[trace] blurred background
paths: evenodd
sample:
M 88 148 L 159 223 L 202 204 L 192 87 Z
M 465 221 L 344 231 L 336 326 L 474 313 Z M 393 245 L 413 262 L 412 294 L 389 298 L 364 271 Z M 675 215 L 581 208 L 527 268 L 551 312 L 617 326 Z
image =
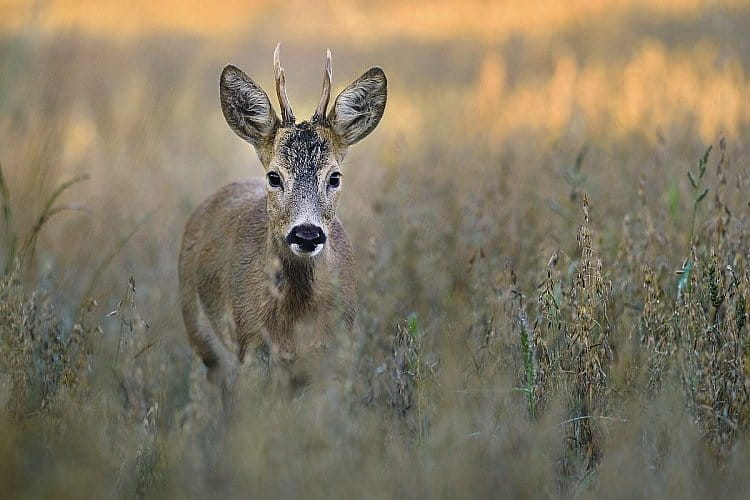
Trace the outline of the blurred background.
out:
M 366 489 L 372 497 L 486 495 L 502 484 L 511 495 L 602 495 L 620 467 L 651 481 L 622 484 L 637 494 L 663 494 L 682 480 L 688 496 L 740 485 L 743 461 L 718 466 L 704 442 L 746 455 L 746 402 L 730 408 L 714 427 L 692 425 L 693 403 L 721 412 L 716 399 L 695 403 L 701 384 L 692 381 L 684 397 L 679 368 L 670 390 L 648 401 L 638 378 L 654 345 L 641 330 L 648 301 L 671 308 L 660 322 L 680 331 L 677 271 L 702 255 L 732 266 L 745 281 L 721 281 L 737 316 L 746 302 L 750 140 L 750 3 L 740 0 L 350 1 L 32 1 L 0 0 L 0 166 L 3 175 L 0 268 L 4 271 L 5 369 L 0 362 L 0 400 L 10 421 L 0 433 L 11 491 L 29 495 L 87 491 L 109 496 L 245 494 L 251 487 L 260 496 L 340 496 Z M 184 336 L 178 302 L 176 266 L 181 232 L 189 213 L 205 198 L 227 182 L 263 173 L 253 150 L 230 131 L 219 108 L 218 77 L 225 64 L 236 64 L 273 96 L 272 51 L 279 41 L 291 102 L 297 117 L 310 117 L 319 99 L 325 50 L 332 49 L 334 94 L 371 66 L 382 66 L 390 80 L 387 109 L 378 129 L 350 152 L 339 214 L 355 247 L 360 276 L 358 399 L 367 409 L 342 421 L 338 395 L 301 399 L 288 411 L 256 403 L 229 447 L 216 452 L 201 431 L 201 370 Z M 593 273 L 608 284 L 612 343 L 602 415 L 612 409 L 633 425 L 580 430 L 573 451 L 561 452 L 560 421 L 585 416 L 565 402 L 566 385 L 543 387 L 539 373 L 531 381 L 518 335 L 528 320 L 541 346 L 553 345 L 540 330 L 547 319 L 540 284 L 557 279 L 553 295 L 570 306 L 568 326 L 582 322 L 575 277 L 587 260 L 580 227 L 592 230 Z M 708 147 L 711 214 L 695 217 L 696 191 L 684 172 L 697 167 Z M 747 326 L 736 331 L 733 375 L 742 395 Z M 414 353 L 429 370 L 404 369 L 409 383 L 380 379 Z M 535 423 L 518 384 L 549 408 Z M 661 294 L 644 289 L 644 272 L 652 272 Z M 640 447 L 650 437 L 663 436 L 657 451 Z M 50 479 L 42 486 L 30 479 L 41 469 Z M 674 464 L 683 454 L 693 457 L 683 470 Z M 676 424 L 667 415 L 688 407 Z M 696 307 L 713 303 L 705 296 L 696 298 Z M 403 334 L 419 340 L 404 347 Z M 460 444 L 485 439 L 468 450 Z
M 88 286 L 84 270 L 121 245 L 121 239 L 133 231 L 132 240 L 97 277 L 131 267 L 160 305 L 174 299 L 174 258 L 185 215 L 206 196 L 230 180 L 261 174 L 254 152 L 227 129 L 218 105 L 218 75 L 225 64 L 236 64 L 273 94 L 271 55 L 277 41 L 282 43 L 282 60 L 289 73 L 289 93 L 299 116 L 311 114 L 317 102 L 325 50 L 333 50 L 335 93 L 370 66 L 382 65 L 390 79 L 388 111 L 374 136 L 351 152 L 352 171 L 341 214 L 363 250 L 368 238 L 385 236 L 375 232 L 372 210 L 399 189 L 412 213 L 397 214 L 407 220 L 432 203 L 465 205 L 479 203 L 477 196 L 462 199 L 462 189 L 482 188 L 495 183 L 515 186 L 507 196 L 539 202 L 554 198 L 565 166 L 585 147 L 592 154 L 610 155 L 620 146 L 632 151 L 589 169 L 590 182 L 621 182 L 634 188 L 642 163 L 659 143 L 680 147 L 689 158 L 722 135 L 735 147 L 750 118 L 748 72 L 750 41 L 743 30 L 750 20 L 750 7 L 745 2 L 681 0 L 658 2 L 579 1 L 497 2 L 315 2 L 134 2 L 126 8 L 116 2 L 20 2 L 3 0 L 0 96 L 0 158 L 14 202 L 24 207 L 15 214 L 17 229 L 28 228 L 58 183 L 83 174 L 90 178 L 71 189 L 66 200 L 77 212 L 61 214 L 42 232 L 34 265 L 39 275 L 82 295 Z M 619 189 L 600 194 L 617 208 L 618 196 L 633 197 Z M 676 182 L 664 171 L 662 183 Z M 543 204 L 532 203 L 545 218 Z

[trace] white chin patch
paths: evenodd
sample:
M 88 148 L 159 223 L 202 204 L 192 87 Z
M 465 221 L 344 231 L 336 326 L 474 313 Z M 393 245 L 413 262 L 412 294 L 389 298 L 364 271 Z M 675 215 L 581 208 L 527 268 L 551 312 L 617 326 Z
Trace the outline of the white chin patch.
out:
M 305 257 L 313 257 L 320 253 L 325 245 L 322 244 L 317 244 L 312 251 L 306 251 L 302 250 L 301 246 L 293 243 L 290 247 L 293 253 L 298 256 Z

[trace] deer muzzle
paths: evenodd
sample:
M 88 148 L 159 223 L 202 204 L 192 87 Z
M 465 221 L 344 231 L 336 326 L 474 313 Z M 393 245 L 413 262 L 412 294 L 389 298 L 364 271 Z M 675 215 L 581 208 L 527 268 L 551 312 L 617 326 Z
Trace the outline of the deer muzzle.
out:
M 321 251 L 327 239 L 325 234 L 322 228 L 313 224 L 303 224 L 293 227 L 287 236 L 286 240 L 295 255 L 313 256 Z

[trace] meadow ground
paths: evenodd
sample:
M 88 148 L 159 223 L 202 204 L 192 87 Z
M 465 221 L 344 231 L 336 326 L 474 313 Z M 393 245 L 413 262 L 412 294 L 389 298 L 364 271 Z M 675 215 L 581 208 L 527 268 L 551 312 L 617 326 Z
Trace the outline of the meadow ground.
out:
M 750 6 L 737 2 L 576 2 L 467 3 L 462 11 L 450 2 L 312 4 L 259 2 L 237 16 L 238 5 L 152 8 L 140 1 L 128 13 L 106 3 L 81 9 L 76 2 L 0 2 L 0 144 L 0 490 L 8 498 L 66 497 L 439 498 L 474 497 L 747 497 L 750 466 L 750 266 Z M 297 115 L 311 114 L 318 101 L 325 47 L 333 51 L 334 93 L 371 65 L 383 66 L 389 78 L 389 103 L 379 128 L 349 154 L 339 214 L 355 247 L 360 279 L 358 330 L 337 352 L 342 372 L 310 386 L 289 403 L 269 397 L 260 377 L 249 369 L 240 383 L 236 413 L 225 430 L 217 422 L 216 400 L 186 339 L 179 310 L 176 265 L 181 231 L 192 208 L 226 182 L 262 173 L 254 152 L 225 125 L 218 102 L 218 74 L 232 62 L 272 91 L 271 53 L 279 40 L 291 99 Z

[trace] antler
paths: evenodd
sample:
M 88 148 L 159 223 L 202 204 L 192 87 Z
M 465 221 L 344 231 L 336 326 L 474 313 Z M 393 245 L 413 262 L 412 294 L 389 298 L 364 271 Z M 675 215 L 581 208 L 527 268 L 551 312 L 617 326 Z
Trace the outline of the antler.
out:
M 279 55 L 280 43 L 278 43 L 274 52 L 274 69 L 277 95 L 279 100 L 281 110 L 283 126 L 291 125 L 295 123 L 295 118 L 286 92 L 285 81 L 285 74 L 284 69 L 280 66 Z
M 325 119 L 327 108 L 330 98 L 331 85 L 332 79 L 332 62 L 330 49 L 327 49 L 327 53 L 325 67 L 321 100 L 312 118 L 312 122 L 322 123 Z

